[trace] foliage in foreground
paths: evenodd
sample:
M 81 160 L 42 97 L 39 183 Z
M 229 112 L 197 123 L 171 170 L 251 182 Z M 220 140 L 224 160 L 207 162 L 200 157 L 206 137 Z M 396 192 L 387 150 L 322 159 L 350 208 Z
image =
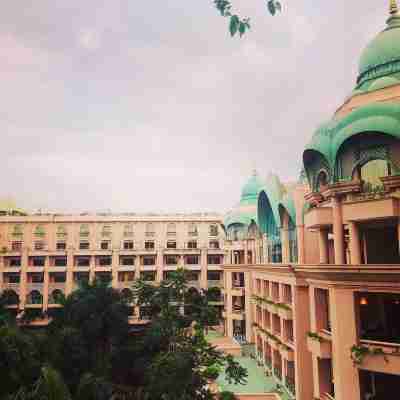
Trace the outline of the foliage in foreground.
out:
M 205 340 L 204 332 L 208 326 L 218 322 L 218 316 L 214 307 L 208 304 L 211 295 L 187 289 L 183 271 L 178 271 L 171 279 L 164 281 L 157 287 L 140 280 L 135 283 L 133 298 L 128 299 L 105 283 L 85 284 L 65 299 L 63 308 L 53 315 L 53 320 L 48 327 L 40 331 L 17 326 L 0 300 L 0 370 L 2 377 L 0 388 L 0 399 L 13 400 L 210 400 L 215 398 L 208 388 L 209 379 L 215 379 L 224 368 L 228 378 L 235 382 L 243 382 L 248 374 L 234 359 L 219 352 Z M 152 318 L 152 322 L 139 335 L 132 335 L 128 324 L 129 304 L 134 301 L 146 310 L 146 314 Z

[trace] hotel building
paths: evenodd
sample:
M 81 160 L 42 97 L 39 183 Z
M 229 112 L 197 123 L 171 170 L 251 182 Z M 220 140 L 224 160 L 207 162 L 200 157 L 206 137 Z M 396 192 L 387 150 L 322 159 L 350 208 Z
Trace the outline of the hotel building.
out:
M 303 171 L 297 184 L 282 184 L 275 175 L 263 180 L 254 174 L 243 189 L 241 201 L 224 220 L 227 235 L 224 271 L 224 328 L 227 335 L 255 344 L 257 360 L 298 400 L 384 400 L 396 397 L 400 387 L 400 93 L 400 17 L 396 3 L 392 0 L 386 28 L 368 45 L 361 56 L 356 87 L 330 120 L 319 127 L 303 152 Z

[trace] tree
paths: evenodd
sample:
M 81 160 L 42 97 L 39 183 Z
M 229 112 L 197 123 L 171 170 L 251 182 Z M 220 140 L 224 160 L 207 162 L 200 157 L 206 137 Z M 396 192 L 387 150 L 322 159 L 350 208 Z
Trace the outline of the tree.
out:
M 232 5 L 230 1 L 226 0 L 214 0 L 214 4 L 217 9 L 221 15 L 229 20 L 229 30 L 232 37 L 238 33 L 241 38 L 250 28 L 250 18 L 242 18 L 237 14 L 233 13 L 232 9 Z M 267 8 L 270 14 L 274 16 L 283 9 L 280 2 L 276 0 L 267 0 Z

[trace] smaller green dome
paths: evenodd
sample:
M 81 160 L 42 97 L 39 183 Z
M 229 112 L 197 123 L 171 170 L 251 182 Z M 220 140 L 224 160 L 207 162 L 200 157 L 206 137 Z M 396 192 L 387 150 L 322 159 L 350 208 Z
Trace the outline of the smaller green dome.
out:
M 260 179 L 256 170 L 255 171 L 254 169 L 253 174 L 246 184 L 245 185 L 242 190 L 241 197 L 241 201 L 246 200 L 251 200 L 256 199 L 263 185 L 261 180 Z

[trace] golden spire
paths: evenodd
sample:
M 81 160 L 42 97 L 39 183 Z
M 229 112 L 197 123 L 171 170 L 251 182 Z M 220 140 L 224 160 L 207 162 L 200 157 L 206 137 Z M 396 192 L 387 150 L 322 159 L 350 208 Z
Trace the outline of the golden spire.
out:
M 398 12 L 397 0 L 390 0 L 390 14 L 392 15 L 396 15 Z

